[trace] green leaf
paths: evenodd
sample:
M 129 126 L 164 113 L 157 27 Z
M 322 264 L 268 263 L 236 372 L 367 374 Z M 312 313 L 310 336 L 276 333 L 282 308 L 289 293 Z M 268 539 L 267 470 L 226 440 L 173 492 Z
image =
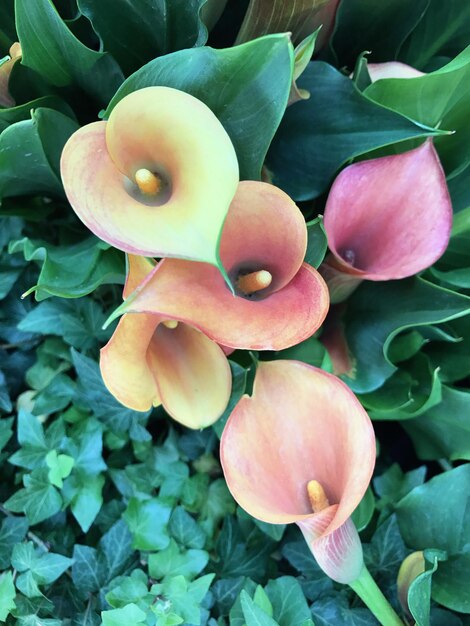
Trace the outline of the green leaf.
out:
M 36 286 L 30 288 L 26 294 L 36 291 L 36 300 L 43 300 L 51 296 L 57 296 L 67 298 L 76 298 L 89 294 L 101 284 L 121 282 L 124 275 L 124 261 L 122 253 L 94 237 L 90 237 L 78 243 L 61 246 L 55 246 L 42 241 L 32 241 L 27 238 L 11 243 L 9 249 L 9 253 L 22 253 L 27 261 L 35 260 L 43 263 Z
M 103 626 L 128 626 L 131 624 L 136 626 L 140 624 L 146 624 L 146 614 L 135 604 L 131 603 L 124 607 L 119 609 L 115 609 L 107 611 L 103 611 L 101 614 Z
M 64 497 L 70 504 L 72 513 L 79 524 L 83 532 L 87 532 L 98 514 L 101 508 L 103 501 L 102 491 L 105 483 L 104 477 L 100 475 L 96 476 L 91 476 L 80 473 L 79 477 L 74 476 L 67 480 L 64 486 L 63 493 Z
M 22 48 L 22 64 L 34 70 L 54 86 L 61 87 L 76 85 L 91 95 L 101 104 L 106 104 L 122 81 L 122 73 L 114 60 L 107 54 L 89 49 L 75 37 L 61 18 L 50 0 L 16 0 L 15 5 L 17 31 Z
M 315 268 L 318 268 L 324 259 L 328 245 L 326 233 L 323 224 L 323 218 L 320 216 L 306 223 L 308 236 L 307 248 L 304 261 Z
M 345 319 L 346 338 L 353 357 L 353 375 L 342 377 L 356 393 L 366 393 L 378 388 L 398 369 L 388 358 L 388 347 L 396 335 L 404 330 L 420 326 L 445 322 L 467 314 L 470 310 L 470 298 L 438 287 L 418 278 L 382 283 L 364 282 L 350 299 Z
M 20 105 L 5 109 L 0 109 L 0 133 L 12 124 L 24 120 L 29 120 L 31 117 L 31 110 L 42 109 L 42 108 L 53 109 L 73 119 L 74 115 L 72 109 L 60 98 L 56 96 L 50 96 L 46 95 Z
M 301 587 L 297 579 L 290 576 L 282 576 L 274 580 L 270 580 L 266 587 L 266 592 L 272 604 L 273 616 L 277 623 L 281 626 L 304 626 L 307 621 L 311 618 L 310 610 Z
M 200 605 L 209 588 L 215 574 L 208 574 L 192 582 L 188 582 L 182 575 L 164 580 L 162 584 L 153 585 L 151 592 L 162 596 L 171 603 L 171 610 L 182 617 L 190 624 L 197 626 L 201 623 L 201 610 Z
M 11 571 L 7 571 L 0 574 L 0 621 L 4 622 L 12 610 L 16 608 L 16 605 L 14 601 L 16 594 L 15 586 L 13 580 L 13 576 Z
M 75 545 L 73 552 L 72 579 L 78 593 L 85 594 L 99 591 L 102 586 L 106 583 L 107 577 L 107 566 L 103 555 L 97 550 L 89 546 Z
M 401 536 L 396 517 L 392 515 L 378 527 L 373 536 L 370 543 L 364 545 L 364 557 L 365 563 L 380 588 L 387 595 L 392 595 L 395 591 L 396 579 L 399 567 L 407 554 L 407 550 Z
M 242 590 L 240 597 L 243 614 L 246 621 L 246 626 L 279 626 L 279 624 L 273 619 L 261 608 L 252 600 L 246 591 Z
M 171 507 L 163 503 L 156 498 L 141 501 L 136 498 L 132 498 L 129 502 L 124 517 L 132 534 L 133 540 L 133 547 L 142 550 L 161 550 L 167 547 L 170 541 L 167 529 L 167 525 L 171 514 Z
M 3 131 L 0 136 L 0 199 L 11 196 L 39 193 L 63 196 L 62 186 L 43 144 L 41 139 L 40 128 L 44 121 L 50 118 L 57 123 L 57 129 L 53 136 L 54 143 L 63 147 L 67 139 L 76 127 L 75 123 L 63 114 L 51 109 L 37 109 L 31 112 L 31 118 L 14 123 Z
M 48 469 L 36 469 L 30 474 L 24 475 L 23 479 L 24 487 L 12 495 L 5 503 L 5 507 L 14 512 L 25 514 L 31 524 L 36 524 L 56 514 L 62 508 L 62 499 L 56 488 L 51 485 L 48 479 Z
M 28 521 L 23 517 L 15 517 L 11 516 L 4 519 L 0 527 L 0 570 L 6 570 L 10 565 L 12 552 L 15 545 L 23 541 L 26 535 L 28 528 Z
M 470 46 L 443 68 L 422 77 L 407 79 L 386 79 L 374 82 L 364 92 L 366 96 L 378 103 L 426 125 L 433 126 L 440 124 L 442 128 L 456 131 L 453 135 L 436 138 L 435 143 L 447 173 L 461 169 L 470 163 L 470 152 L 468 145 L 470 138 L 467 122 L 470 108 Z M 470 10 L 469 12 L 469 33 L 470 31 Z
M 209 560 L 209 556 L 206 551 L 197 549 L 190 549 L 186 551 L 180 551 L 177 544 L 174 540 L 170 540 L 168 547 L 155 554 L 149 555 L 149 573 L 152 578 L 159 579 L 181 575 L 190 580 L 196 577 L 206 566 Z
M 203 548 L 206 542 L 206 534 L 204 531 L 192 516 L 182 507 L 178 506 L 172 511 L 168 526 L 168 530 L 171 536 L 180 544 L 188 548 L 195 548 L 199 549 Z
M 413 441 L 417 456 L 424 460 L 437 460 L 443 458 L 452 460 L 461 459 L 470 460 L 470 426 L 468 418 L 470 407 L 470 393 L 465 390 L 442 386 L 442 402 L 419 417 L 402 424 L 406 431 Z
M 372 490 L 369 486 L 366 492 L 358 506 L 354 511 L 351 516 L 354 523 L 358 531 L 360 531 L 367 527 L 373 515 L 375 508 L 375 499 Z
M 409 609 L 416 622 L 416 626 L 430 626 L 431 585 L 433 573 L 437 570 L 439 560 L 442 558 L 440 552 L 435 550 L 425 550 L 423 554 L 426 562 L 426 570 L 420 574 L 412 581 L 408 590 L 407 599 Z
M 226 409 L 220 418 L 213 426 L 216 433 L 219 438 L 221 437 L 223 430 L 228 419 L 234 408 L 245 392 L 247 381 L 248 369 L 244 368 L 234 361 L 229 360 L 232 378 L 232 385 L 230 398 Z
M 121 608 L 130 603 L 139 603 L 143 600 L 153 601 L 152 595 L 148 592 L 148 578 L 145 572 L 139 569 L 135 569 L 130 576 L 120 577 L 111 583 L 111 590 L 106 593 L 106 601 L 114 608 Z
M 62 454 L 57 454 L 56 450 L 51 450 L 46 456 L 46 463 L 49 468 L 48 477 L 51 484 L 61 489 L 63 485 L 63 479 L 68 477 L 71 472 L 74 465 L 74 459 L 68 455 Z
M 42 595 L 38 585 L 51 584 L 61 576 L 72 564 L 73 560 L 59 554 L 50 553 L 40 553 L 39 550 L 35 551 L 32 541 L 25 544 L 17 544 L 13 550 L 12 559 L 12 565 L 17 571 L 23 573 L 18 578 L 16 582 L 18 588 L 28 597 L 34 598 Z
M 433 130 L 422 126 L 372 101 L 358 91 L 351 80 L 329 65 L 322 62 L 311 62 L 298 81 L 300 87 L 309 91 L 311 95 L 309 99 L 298 102 L 288 108 L 269 151 L 267 165 L 273 174 L 273 182 L 289 193 L 296 200 L 306 200 L 316 197 L 326 190 L 338 170 L 349 160 L 378 148 L 395 144 L 408 139 L 429 136 L 435 134 Z
M 104 49 L 112 54 L 126 74 L 133 72 L 155 57 L 182 49 L 203 45 L 207 38 L 207 31 L 199 16 L 201 0 L 178 0 L 168 3 L 163 0 L 137 0 L 130 3 L 126 0 L 78 0 L 78 5 L 81 12 L 88 17 L 103 43 Z
M 426 476 L 426 467 L 424 466 L 406 473 L 402 471 L 399 465 L 395 463 L 388 468 L 383 474 L 374 478 L 373 481 L 374 489 L 381 498 L 380 507 L 387 503 L 396 503 L 417 487 L 423 484 Z
M 446 0 L 445 4 L 438 0 L 430 0 L 429 7 L 423 18 L 414 30 L 400 52 L 399 59 L 419 69 L 426 69 L 426 64 L 436 55 L 453 57 L 463 49 L 468 43 L 470 35 L 470 6 L 457 0 Z
M 241 179 L 259 180 L 266 152 L 285 110 L 291 86 L 293 66 L 293 50 L 288 35 L 267 36 L 237 47 L 219 50 L 206 47 L 180 51 L 150 62 L 126 80 L 113 98 L 106 112 L 107 117 L 115 105 L 124 97 L 135 90 L 154 85 L 163 85 L 187 92 L 204 102 L 217 116 L 232 140 L 239 160 Z
M 446 551 L 449 559 L 441 564 L 433 576 L 432 595 L 433 599 L 449 609 L 466 613 L 470 612 L 470 601 L 468 595 L 468 588 L 465 582 L 465 573 L 470 566 L 470 554 L 469 550 L 470 540 L 470 510 L 468 506 L 468 494 L 470 490 L 470 465 L 465 464 L 450 471 L 440 474 L 425 484 L 414 489 L 397 504 L 397 515 L 401 532 L 408 546 L 418 550 L 433 548 Z
M 429 4 L 429 0 L 418 0 L 412 3 L 407 0 L 396 0 L 390 3 L 378 3 L 373 0 L 349 0 L 339 4 L 336 20 L 336 25 L 331 45 L 336 54 L 338 67 L 347 66 L 352 69 L 357 58 L 363 50 L 371 51 L 371 59 L 374 63 L 391 61 L 395 60 L 403 43 L 411 31 L 415 28 Z

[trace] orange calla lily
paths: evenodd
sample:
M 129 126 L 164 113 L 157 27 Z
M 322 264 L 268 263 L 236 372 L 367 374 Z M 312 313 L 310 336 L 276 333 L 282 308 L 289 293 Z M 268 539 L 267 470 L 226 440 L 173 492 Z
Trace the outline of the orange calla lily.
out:
M 77 215 L 94 234 L 117 248 L 137 255 L 178 257 L 218 264 L 218 244 L 224 220 L 238 183 L 239 172 L 236 154 L 229 137 L 220 122 L 205 104 L 185 92 L 166 87 L 149 87 L 132 93 L 122 99 L 111 112 L 109 120 L 86 125 L 73 134 L 65 146 L 61 160 L 61 173 L 66 194 Z
M 0 66 L 0 105 L 4 107 L 11 107 L 15 106 L 15 101 L 9 92 L 9 88 L 8 87 L 10 75 L 14 65 L 22 56 L 22 50 L 19 42 L 15 42 L 10 48 L 9 52 L 10 58 L 3 62 Z
M 296 361 L 259 362 L 251 397 L 243 396 L 227 421 L 221 440 L 221 460 L 228 487 L 238 504 L 257 519 L 274 524 L 295 522 L 300 528 L 314 556 L 324 571 L 337 582 L 349 583 L 358 577 L 363 565 L 362 550 L 358 535 L 350 516 L 359 503 L 369 485 L 375 462 L 375 439 L 371 421 L 355 396 L 341 380 L 319 369 Z
M 419 147 L 404 153 L 356 163 L 345 168 L 335 180 L 327 200 L 324 215 L 324 225 L 331 253 L 320 269 L 328 284 L 332 302 L 339 302 L 349 295 L 363 279 L 378 281 L 404 278 L 415 274 L 430 266 L 443 254 L 449 241 L 452 219 L 452 206 L 443 170 L 436 152 L 431 141 L 427 141 Z
M 231 372 L 226 356 L 218 345 L 196 329 L 184 323 L 180 323 L 172 318 L 150 314 L 131 314 L 123 316 L 109 342 L 101 351 L 100 366 L 103 379 L 110 392 L 124 405 L 135 410 L 144 411 L 161 404 L 174 419 L 190 428 L 201 428 L 211 425 L 219 418 L 227 406 L 231 389 Z M 153 264 L 145 258 L 130 255 L 128 276 L 124 291 L 125 295 L 137 286 L 153 268 Z
M 227 348 L 260 349 L 280 350 L 296 344 L 312 335 L 323 322 L 329 306 L 328 291 L 323 279 L 315 269 L 302 262 L 305 254 L 307 239 L 305 221 L 299 209 L 284 192 L 270 184 L 244 180 L 239 185 L 228 214 L 221 241 L 220 254 L 224 266 L 235 287 L 235 296 L 230 292 L 219 272 L 209 264 L 173 259 L 163 259 L 110 319 L 124 312 L 151 313 L 180 320 L 197 328 L 213 340 Z

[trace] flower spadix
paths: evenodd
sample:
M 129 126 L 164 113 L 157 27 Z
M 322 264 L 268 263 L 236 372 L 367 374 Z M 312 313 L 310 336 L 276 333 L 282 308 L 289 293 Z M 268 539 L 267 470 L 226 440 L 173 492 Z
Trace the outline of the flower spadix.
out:
M 443 170 L 431 140 L 415 149 L 401 154 L 361 162 L 346 167 L 335 180 L 327 200 L 324 215 L 324 225 L 331 253 L 322 267 L 322 273 L 329 285 L 332 302 L 337 302 L 344 298 L 364 279 L 376 281 L 398 279 L 413 275 L 432 265 L 444 252 L 449 241 L 452 217 L 452 207 Z
M 61 161 L 62 180 L 69 202 L 79 217 L 93 233 L 114 246 L 129 253 L 150 256 L 168 256 L 202 260 L 216 264 L 218 243 L 223 223 L 238 182 L 238 164 L 234 148 L 224 128 L 209 108 L 196 98 L 182 91 L 166 87 L 149 87 L 134 92 L 120 100 L 111 113 L 108 120 L 88 124 L 74 133 L 65 146 Z
M 358 576 L 363 564 L 361 544 L 350 516 L 359 503 L 369 484 L 375 461 L 375 437 L 369 417 L 348 387 L 333 375 L 300 362 L 279 360 L 274 362 L 260 362 L 256 374 L 252 397 L 244 396 L 236 406 L 228 420 L 221 439 L 221 460 L 228 487 L 240 506 L 257 519 L 270 523 L 297 523 L 318 563 L 329 576 L 338 582 L 349 583 Z
M 190 428 L 203 428 L 215 422 L 227 407 L 231 389 L 231 373 L 227 359 L 221 348 L 198 330 L 176 319 L 152 314 L 132 314 L 123 316 L 108 344 L 101 350 L 100 367 L 103 379 L 110 392 L 124 405 L 135 410 L 144 411 L 161 404 L 174 419 Z M 133 290 L 153 268 L 152 263 L 143 257 L 129 255 L 129 269 L 124 295 Z
M 318 272 L 302 262 L 306 251 L 307 233 L 304 219 L 299 209 L 287 195 L 275 186 L 259 182 L 245 181 L 240 183 L 230 208 L 221 239 L 220 254 L 222 262 L 235 289 L 235 296 L 231 293 L 217 269 L 206 263 L 193 263 L 179 259 L 163 259 L 115 313 L 130 312 L 154 313 L 169 318 L 177 318 L 199 329 L 216 342 L 230 348 L 257 349 L 283 349 L 299 342 L 313 334 L 321 324 L 327 312 L 329 303 L 327 287 Z

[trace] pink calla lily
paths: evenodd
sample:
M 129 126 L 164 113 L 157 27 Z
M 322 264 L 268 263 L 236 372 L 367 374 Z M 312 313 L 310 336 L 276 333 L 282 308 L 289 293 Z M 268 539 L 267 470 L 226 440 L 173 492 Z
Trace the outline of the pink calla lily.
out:
M 443 170 L 431 140 L 415 149 L 401 154 L 356 163 L 345 168 L 334 181 L 325 207 L 324 222 L 331 254 L 323 265 L 321 271 L 328 283 L 332 302 L 338 302 L 346 296 L 364 279 L 377 281 L 399 279 L 413 275 L 432 265 L 445 252 L 450 236 L 452 217 L 452 207 Z
M 77 215 L 94 234 L 114 246 L 129 253 L 147 256 L 170 256 L 202 261 L 218 265 L 218 244 L 223 224 L 238 183 L 239 174 L 237 158 L 231 141 L 221 123 L 205 104 L 185 92 L 166 87 L 149 87 L 134 92 L 123 98 L 113 109 L 108 120 L 86 125 L 73 134 L 62 151 L 61 172 L 66 195 Z
M 361 544 L 350 516 L 359 503 L 369 485 L 375 462 L 375 439 L 371 421 L 355 396 L 341 380 L 319 369 L 296 361 L 259 362 L 252 397 L 244 396 L 237 405 L 228 420 L 221 439 L 221 460 L 228 487 L 238 504 L 256 519 L 275 524 L 297 522 L 317 562 L 329 576 L 338 582 L 349 583 L 358 577 L 363 564 Z
M 305 221 L 299 209 L 287 195 L 279 189 L 266 183 L 245 181 L 240 183 L 228 214 L 221 241 L 220 251 L 222 262 L 236 289 L 235 296 L 229 291 L 221 275 L 215 268 L 205 263 L 193 263 L 176 259 L 163 259 L 134 292 L 114 314 L 134 312 L 157 314 L 166 318 L 177 319 L 193 326 L 221 345 L 230 348 L 279 350 L 294 345 L 312 335 L 324 321 L 329 305 L 328 290 L 317 270 L 302 262 L 305 254 L 307 239 Z
M 135 410 L 144 411 L 161 404 L 175 420 L 190 428 L 201 428 L 211 425 L 219 418 L 227 406 L 231 389 L 231 372 L 226 356 L 219 346 L 193 327 L 170 318 L 151 314 L 124 315 L 109 342 L 101 351 L 100 366 L 103 379 L 110 392 L 124 405 Z M 125 296 L 137 286 L 153 268 L 153 264 L 143 257 L 129 256 L 129 273 L 124 292 Z

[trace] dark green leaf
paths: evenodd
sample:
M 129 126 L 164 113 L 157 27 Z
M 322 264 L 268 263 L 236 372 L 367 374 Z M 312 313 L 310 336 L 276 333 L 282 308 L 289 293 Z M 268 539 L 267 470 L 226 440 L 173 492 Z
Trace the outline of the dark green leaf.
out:
M 168 530 L 172 537 L 180 544 L 188 548 L 203 548 L 206 542 L 206 534 L 193 517 L 182 507 L 178 506 L 173 511 L 170 518 L 168 526 Z
M 350 79 L 323 62 L 311 62 L 299 80 L 299 86 L 311 93 L 310 99 L 296 103 L 288 108 L 270 149 L 267 164 L 273 175 L 273 182 L 285 190 L 296 200 L 306 200 L 318 196 L 328 187 L 336 173 L 348 160 L 383 146 L 395 144 L 408 139 L 433 135 L 433 131 L 373 102 L 359 92 Z
M 231 360 L 229 361 L 232 377 L 232 386 L 230 399 L 227 407 L 223 414 L 213 427 L 218 437 L 220 438 L 228 418 L 236 405 L 245 392 L 246 387 L 248 370 Z
M 417 487 L 400 501 L 397 507 L 397 515 L 402 534 L 408 546 L 417 549 L 436 548 L 447 552 L 448 560 L 440 564 L 439 568 L 433 577 L 432 594 L 433 599 L 448 608 L 466 613 L 470 611 L 470 601 L 464 573 L 470 566 L 469 538 L 470 526 L 470 509 L 468 505 L 468 496 L 470 489 L 470 465 L 466 464 L 435 477 L 424 485 Z
M 356 527 L 358 531 L 360 531 L 367 527 L 373 515 L 375 508 L 375 499 L 371 488 L 369 486 L 360 503 L 351 516 Z
M 203 45 L 207 38 L 207 31 L 199 16 L 201 0 L 176 0 L 169 3 L 164 0 L 138 0 L 130 3 L 126 0 L 77 0 L 82 13 L 88 17 L 102 40 L 105 50 L 112 54 L 126 74 L 133 72 L 155 57 L 185 48 Z
M 22 49 L 22 64 L 36 71 L 50 83 L 58 87 L 74 85 L 91 94 L 101 104 L 106 104 L 122 81 L 122 75 L 115 61 L 107 54 L 89 49 L 74 36 L 60 17 L 50 0 L 16 0 L 16 24 Z
M 285 110 L 292 80 L 293 62 L 293 50 L 288 35 L 270 35 L 237 47 L 220 50 L 205 47 L 181 51 L 152 61 L 127 79 L 112 100 L 106 112 L 107 117 L 118 101 L 135 90 L 154 85 L 163 85 L 186 91 L 206 104 L 215 114 L 224 126 L 234 145 L 239 161 L 241 179 L 259 180 L 266 152 Z
M 5 502 L 5 507 L 14 512 L 25 514 L 31 524 L 36 524 L 52 516 L 58 512 L 62 505 L 62 499 L 58 491 L 49 482 L 47 469 L 36 469 L 31 474 L 23 476 L 24 488 L 15 493 Z
M 240 597 L 243 614 L 246 621 L 246 626 L 279 626 L 277 622 L 252 600 L 246 591 L 242 590 Z
M 272 604 L 273 612 L 273 617 L 280 626 L 304 626 L 307 621 L 312 617 L 306 600 L 299 583 L 295 578 L 288 576 L 283 576 L 270 581 L 266 587 L 266 592 Z
M 323 220 L 320 216 L 309 222 L 307 222 L 308 242 L 304 261 L 316 268 L 318 268 L 324 259 L 328 245 L 326 233 L 323 224 Z
M 11 556 L 14 546 L 22 541 L 26 535 L 28 528 L 28 521 L 23 517 L 15 517 L 11 516 L 4 519 L 0 528 L 0 570 L 6 570 L 10 565 Z

